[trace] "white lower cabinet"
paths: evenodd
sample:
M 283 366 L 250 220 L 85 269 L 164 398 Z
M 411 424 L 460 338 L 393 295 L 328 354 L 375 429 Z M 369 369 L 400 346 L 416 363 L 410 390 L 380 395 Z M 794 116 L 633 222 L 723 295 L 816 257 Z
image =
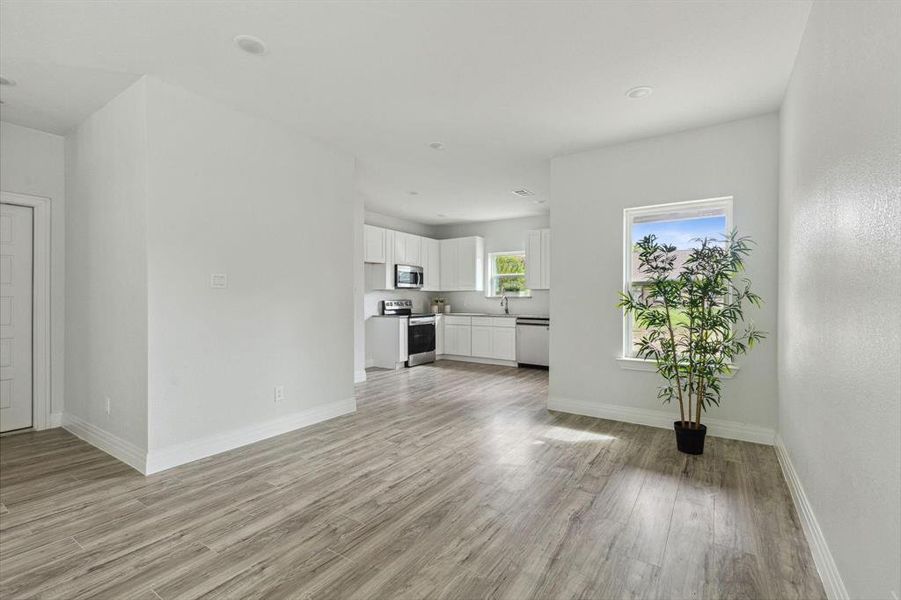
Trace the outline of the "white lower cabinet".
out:
M 436 334 L 435 351 L 436 355 L 440 355 L 445 354 L 445 344 L 444 340 L 445 334 L 445 326 L 444 317 L 441 315 L 436 315 Z
M 369 365 L 376 367 L 390 369 L 399 369 L 404 367 L 405 362 L 408 358 L 408 321 L 407 317 L 373 316 L 366 320 L 365 328 L 366 332 L 366 360 Z
M 471 356 L 471 325 L 461 325 L 446 323 L 444 330 L 444 348 L 445 354 L 461 356 Z
M 515 327 L 491 327 L 491 357 L 496 359 L 513 361 L 516 360 L 516 331 Z
M 492 347 L 492 329 L 490 326 L 476 325 L 472 325 L 471 344 L 472 356 L 476 357 L 489 358 L 493 358 Z
M 516 360 L 515 318 L 483 316 L 468 317 L 449 315 L 444 315 L 436 331 L 436 353 L 440 354 L 510 361 Z

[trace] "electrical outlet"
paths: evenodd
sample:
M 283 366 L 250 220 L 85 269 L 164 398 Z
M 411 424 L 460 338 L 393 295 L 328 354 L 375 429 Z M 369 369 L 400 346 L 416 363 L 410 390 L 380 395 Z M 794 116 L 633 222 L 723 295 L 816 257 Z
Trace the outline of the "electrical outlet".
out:
M 105 410 L 108 417 L 111 413 L 111 401 L 109 397 L 105 397 Z
M 285 390 L 283 385 L 279 385 L 274 387 L 274 401 L 277 403 L 283 401 L 285 398 Z

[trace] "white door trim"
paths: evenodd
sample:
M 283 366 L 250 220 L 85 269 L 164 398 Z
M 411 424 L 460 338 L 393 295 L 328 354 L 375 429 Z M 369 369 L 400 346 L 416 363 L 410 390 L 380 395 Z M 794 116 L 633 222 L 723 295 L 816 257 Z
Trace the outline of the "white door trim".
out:
M 33 208 L 33 310 L 32 314 L 33 324 L 33 378 L 32 393 L 33 429 L 38 430 L 45 429 L 51 426 L 50 385 L 50 198 L 0 191 L 0 202 Z

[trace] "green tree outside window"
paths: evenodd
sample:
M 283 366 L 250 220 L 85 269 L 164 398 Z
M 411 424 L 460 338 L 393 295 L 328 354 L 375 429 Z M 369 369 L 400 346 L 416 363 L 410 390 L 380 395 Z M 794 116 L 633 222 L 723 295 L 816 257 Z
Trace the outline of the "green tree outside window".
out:
M 521 253 L 499 253 L 492 255 L 492 295 L 497 296 L 505 295 L 512 296 L 527 296 L 530 292 L 526 286 L 525 269 L 525 256 Z

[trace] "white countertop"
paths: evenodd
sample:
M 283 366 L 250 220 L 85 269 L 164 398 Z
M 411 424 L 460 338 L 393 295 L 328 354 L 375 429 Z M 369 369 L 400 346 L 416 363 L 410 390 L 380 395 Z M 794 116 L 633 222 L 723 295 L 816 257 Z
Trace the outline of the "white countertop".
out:
M 506 318 L 517 318 L 521 317 L 526 318 L 550 318 L 546 315 L 536 315 L 492 313 L 471 313 L 454 312 L 450 313 L 438 313 L 438 316 L 456 316 L 483 317 Z

